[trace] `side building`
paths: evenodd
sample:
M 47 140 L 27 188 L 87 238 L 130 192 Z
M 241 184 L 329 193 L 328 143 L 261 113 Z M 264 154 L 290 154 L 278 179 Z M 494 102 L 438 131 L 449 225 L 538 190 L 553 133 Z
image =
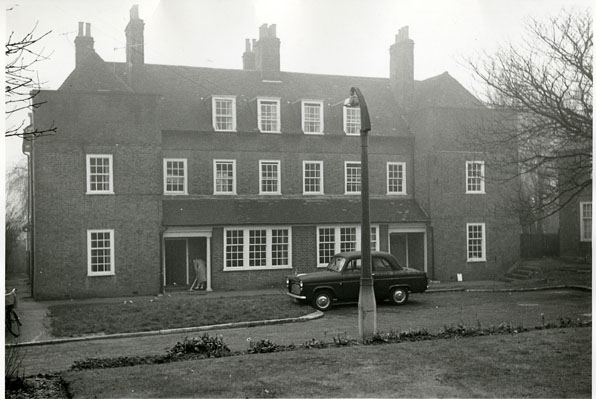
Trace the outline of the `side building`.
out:
M 38 95 L 45 104 L 34 112 L 34 124 L 53 122 L 59 129 L 55 135 L 38 138 L 29 145 L 32 185 L 32 283 L 34 296 L 38 299 L 152 294 L 187 287 L 193 282 L 192 259 L 199 256 L 207 261 L 207 290 L 236 290 L 280 286 L 287 274 L 322 269 L 335 252 L 360 249 L 360 110 L 342 106 L 352 86 L 358 86 L 366 97 L 373 125 L 369 140 L 369 160 L 372 249 L 392 252 L 402 264 L 426 271 L 434 279 L 455 280 L 458 274 L 475 279 L 496 277 L 515 261 L 519 253 L 519 228 L 514 218 L 496 213 L 490 206 L 500 199 L 486 178 L 481 154 L 462 151 L 456 144 L 462 121 L 472 125 L 491 113 L 447 73 L 421 82 L 413 79 L 413 44 L 406 29 L 401 29 L 391 50 L 390 79 L 282 72 L 280 68 L 280 44 L 275 25 L 261 25 L 258 40 L 246 41 L 242 70 L 156 65 L 144 63 L 143 24 L 134 5 L 126 31 L 127 51 L 125 63 L 106 62 L 95 52 L 89 24 L 80 24 L 76 41 L 76 67 L 57 91 L 45 90 Z

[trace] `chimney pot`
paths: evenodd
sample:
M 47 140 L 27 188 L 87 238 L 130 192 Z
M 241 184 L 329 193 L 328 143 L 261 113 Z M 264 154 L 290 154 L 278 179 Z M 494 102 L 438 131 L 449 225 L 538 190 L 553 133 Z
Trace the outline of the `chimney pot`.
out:
M 130 10 L 130 19 L 139 19 L 139 8 L 138 4 L 134 4 Z
M 90 23 L 86 23 L 85 26 L 85 36 L 90 37 L 91 37 L 91 25 Z
M 250 39 L 246 38 L 248 39 L 245 39 L 245 51 L 247 52 L 251 52 L 251 44 Z
M 78 25 L 78 36 L 83 36 L 84 34 L 84 22 L 79 22 Z

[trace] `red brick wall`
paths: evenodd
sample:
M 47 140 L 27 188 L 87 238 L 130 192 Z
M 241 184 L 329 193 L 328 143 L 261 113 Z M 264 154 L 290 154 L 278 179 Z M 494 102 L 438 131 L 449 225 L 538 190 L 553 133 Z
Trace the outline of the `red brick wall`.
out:
M 161 166 L 154 161 L 160 157 L 160 131 L 156 129 L 152 115 L 156 105 L 155 97 L 120 94 L 100 94 L 43 92 L 39 101 L 48 100 L 35 114 L 36 123 L 43 125 L 53 120 L 58 129 L 56 134 L 36 140 L 34 145 L 35 207 L 34 231 L 35 247 L 34 296 L 39 299 L 146 294 L 157 294 L 160 289 L 160 250 L 161 196 L 157 194 L 161 188 Z M 87 229 L 113 229 L 115 238 L 115 276 L 89 276 L 87 272 Z M 88 153 L 112 154 L 114 171 L 114 195 L 86 195 L 86 157 Z
M 430 273 L 433 279 L 450 281 L 457 279 L 457 273 L 462 273 L 464 278 L 473 280 L 494 278 L 503 274 L 519 257 L 519 237 L 521 230 L 518 219 L 507 202 L 516 182 L 512 182 L 508 185 L 496 182 L 493 178 L 495 171 L 490 166 L 482 153 L 473 151 L 473 143 L 465 141 L 466 129 L 473 129 L 476 123 L 481 123 L 483 117 L 492 117 L 484 111 L 449 108 L 423 110 L 413 115 L 411 128 L 416 138 L 415 176 L 416 184 L 416 199 L 430 216 L 432 232 Z M 466 223 L 485 223 L 486 233 L 486 262 L 467 262 L 467 248 Z M 466 194 L 466 170 L 465 162 L 471 160 L 485 160 L 485 194 Z

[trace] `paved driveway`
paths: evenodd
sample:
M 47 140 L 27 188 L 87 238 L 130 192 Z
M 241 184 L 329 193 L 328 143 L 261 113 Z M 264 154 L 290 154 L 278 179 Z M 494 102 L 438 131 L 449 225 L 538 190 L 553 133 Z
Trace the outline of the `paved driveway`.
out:
M 486 326 L 506 322 L 532 327 L 542 324 L 542 314 L 547 322 L 557 322 L 560 317 L 591 319 L 591 292 L 575 290 L 549 290 L 530 292 L 449 292 L 412 295 L 410 301 L 406 306 L 398 307 L 382 304 L 377 307 L 377 329 L 383 331 L 425 328 L 431 332 L 437 331 L 446 325 L 461 323 Z M 162 354 L 189 334 L 173 334 L 117 339 L 110 339 L 24 347 L 25 356 L 23 362 L 26 375 L 65 370 L 69 368 L 75 360 L 81 360 L 87 357 L 105 357 Z M 354 338 L 358 338 L 358 310 L 355 304 L 337 307 L 326 313 L 324 317 L 313 321 L 278 325 L 210 331 L 210 335 L 221 334 L 232 351 L 247 349 L 247 340 L 269 339 L 278 344 L 299 344 L 314 338 L 321 340 L 344 334 Z M 290 300 L 283 297 L 269 296 L 270 300 Z

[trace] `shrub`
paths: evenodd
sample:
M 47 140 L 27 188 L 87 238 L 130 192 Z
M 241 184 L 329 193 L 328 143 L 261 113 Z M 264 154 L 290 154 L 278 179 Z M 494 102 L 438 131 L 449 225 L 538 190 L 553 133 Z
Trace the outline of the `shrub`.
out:
M 9 390 L 23 390 L 27 388 L 24 376 L 24 370 L 22 366 L 22 362 L 24 357 L 24 353 L 20 347 L 6 347 L 5 358 L 5 387 Z
M 224 342 L 222 336 L 216 336 L 212 337 L 207 334 L 205 334 L 199 338 L 195 337 L 189 339 L 186 336 L 183 341 L 176 344 L 169 352 L 171 355 L 178 356 L 193 354 L 197 354 L 206 357 L 221 357 L 229 354 L 230 350 Z

